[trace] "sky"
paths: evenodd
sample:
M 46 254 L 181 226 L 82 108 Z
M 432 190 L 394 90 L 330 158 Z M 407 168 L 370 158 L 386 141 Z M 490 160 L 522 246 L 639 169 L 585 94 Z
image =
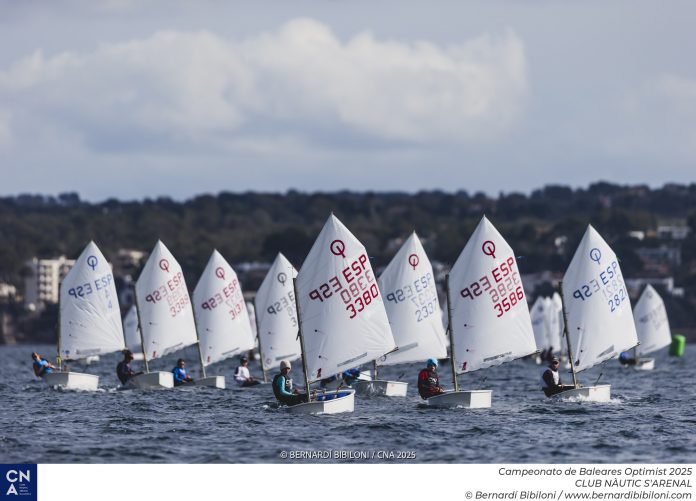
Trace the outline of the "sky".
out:
M 524 1 L 320 0 L 238 2 L 217 0 L 104 0 L 0 1 L 0 195 L 75 191 L 91 201 L 167 196 L 178 199 L 223 191 L 409 191 L 430 190 L 528 193 L 549 183 L 583 187 L 597 181 L 658 186 L 696 181 L 696 32 L 696 1 L 602 1 L 528 0 Z

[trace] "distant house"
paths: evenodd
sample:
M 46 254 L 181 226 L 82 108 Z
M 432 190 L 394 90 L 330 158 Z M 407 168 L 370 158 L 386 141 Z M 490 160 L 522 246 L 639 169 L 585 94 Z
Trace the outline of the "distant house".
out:
M 682 288 L 674 288 L 674 278 L 670 276 L 666 277 L 648 276 L 642 276 L 644 277 L 630 278 L 626 278 L 625 280 L 627 291 L 630 297 L 635 298 L 639 297 L 646 285 L 650 284 L 651 285 L 666 292 L 671 295 L 678 296 L 683 294 Z
M 149 255 L 148 252 L 130 249 L 119 249 L 115 261 L 115 267 L 119 275 L 134 275 L 139 269 L 141 265 Z
M 688 237 L 690 232 L 690 228 L 684 224 L 679 225 L 662 225 L 658 226 L 657 230 L 657 234 L 660 239 L 683 240 Z
M 672 268 L 681 266 L 682 261 L 681 250 L 679 247 L 674 247 L 663 245 L 657 248 L 643 247 L 636 249 L 637 254 L 643 262 L 645 270 L 656 273 L 666 274 Z
M 0 282 L 0 302 L 13 302 L 16 295 L 16 287 L 11 284 Z
M 70 260 L 63 256 L 51 259 L 39 259 L 35 257 L 31 260 L 25 263 L 26 272 L 24 282 L 25 280 L 24 304 L 27 309 L 39 309 L 45 304 L 56 304 L 59 300 L 59 291 L 60 283 L 67 274 L 74 264 L 75 260 Z

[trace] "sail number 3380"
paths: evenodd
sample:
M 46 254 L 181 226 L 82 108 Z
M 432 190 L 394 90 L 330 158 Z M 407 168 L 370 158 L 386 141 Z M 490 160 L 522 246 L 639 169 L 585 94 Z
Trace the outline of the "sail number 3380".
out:
M 350 319 L 354 318 L 376 299 L 380 294 L 371 269 L 367 267 L 368 259 L 367 254 L 362 254 L 353 262 L 342 270 L 340 274 L 334 276 L 309 293 L 309 299 L 323 302 L 334 296 L 339 296 L 346 306 Z

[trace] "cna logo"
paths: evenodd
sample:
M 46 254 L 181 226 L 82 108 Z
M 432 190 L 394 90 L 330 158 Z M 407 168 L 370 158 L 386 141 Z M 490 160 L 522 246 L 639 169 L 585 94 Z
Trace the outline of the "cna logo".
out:
M 37 501 L 37 464 L 2 464 L 0 467 L 0 500 Z

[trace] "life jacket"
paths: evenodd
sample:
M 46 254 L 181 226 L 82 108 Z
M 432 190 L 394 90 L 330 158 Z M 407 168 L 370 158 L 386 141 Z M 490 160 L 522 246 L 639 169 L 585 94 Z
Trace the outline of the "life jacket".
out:
M 560 375 L 559 371 L 554 371 L 549 368 L 547 368 L 547 369 L 543 371 L 541 379 L 542 381 L 543 387 L 550 387 L 545 378 L 543 377 L 548 373 L 546 372 L 550 372 L 553 379 L 554 384 L 556 385 L 560 385 L 561 383 Z
M 433 373 L 426 368 L 421 370 L 418 377 L 418 383 L 419 391 L 422 387 L 422 389 L 428 390 L 440 387 L 438 373 Z
M 285 396 L 281 394 L 277 384 L 279 378 L 284 376 L 285 380 L 285 390 L 290 393 L 292 393 L 292 379 L 286 377 L 281 373 L 279 373 L 274 376 L 272 383 L 273 393 L 277 400 L 281 401 Z

